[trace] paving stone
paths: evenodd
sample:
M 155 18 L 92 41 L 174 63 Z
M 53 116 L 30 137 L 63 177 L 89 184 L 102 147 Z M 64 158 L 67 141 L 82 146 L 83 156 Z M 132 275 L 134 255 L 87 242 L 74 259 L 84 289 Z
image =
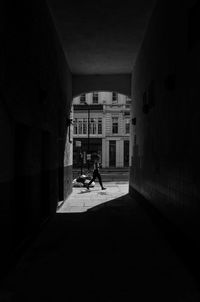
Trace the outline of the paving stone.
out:
M 88 209 L 96 206 L 100 204 L 100 203 L 104 203 L 116 198 L 120 197 L 128 193 L 128 182 L 122 182 L 116 181 L 118 182 L 104 182 L 104 186 L 106 187 L 106 191 L 102 191 L 100 186 L 97 183 L 94 188 L 91 188 L 89 192 L 88 190 L 84 188 L 73 188 L 73 192 L 72 193 L 67 200 L 63 203 L 61 207 L 59 208 L 58 213 L 77 212 L 84 212 L 88 210 Z

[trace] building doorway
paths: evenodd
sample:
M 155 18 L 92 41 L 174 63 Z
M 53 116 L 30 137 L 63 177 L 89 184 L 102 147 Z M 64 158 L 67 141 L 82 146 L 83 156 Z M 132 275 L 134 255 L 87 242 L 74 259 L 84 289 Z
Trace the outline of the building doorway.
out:
M 116 141 L 112 140 L 110 141 L 109 142 L 109 167 L 116 167 Z
M 129 141 L 127 140 L 125 141 L 124 142 L 124 167 L 129 167 Z

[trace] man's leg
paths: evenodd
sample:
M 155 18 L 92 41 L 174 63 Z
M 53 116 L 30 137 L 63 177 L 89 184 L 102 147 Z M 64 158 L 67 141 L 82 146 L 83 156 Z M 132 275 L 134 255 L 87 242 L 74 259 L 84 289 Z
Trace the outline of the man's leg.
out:
M 93 177 L 88 184 L 85 185 L 88 190 L 90 185 L 94 180 L 95 182 L 96 177 L 95 173 L 93 173 Z
M 102 190 L 107 189 L 103 187 L 102 181 L 100 173 L 97 174 L 97 175 L 100 185 L 102 189 Z

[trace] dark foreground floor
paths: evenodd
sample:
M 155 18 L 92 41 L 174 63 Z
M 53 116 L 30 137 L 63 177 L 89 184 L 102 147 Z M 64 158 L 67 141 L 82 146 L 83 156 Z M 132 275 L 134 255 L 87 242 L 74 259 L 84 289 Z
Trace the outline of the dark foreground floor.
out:
M 1 286 L 1 301 L 32 301 L 36 302 L 53 301 L 99 301 L 103 302 L 118 301 L 154 301 L 165 302 L 174 301 L 178 302 L 186 301 L 191 302 L 200 300 L 200 296 L 197 290 L 197 284 L 178 258 L 170 245 L 164 238 L 162 232 L 158 229 L 139 203 L 130 198 L 129 194 L 99 206 L 83 214 L 57 214 L 54 220 L 43 231 L 12 273 L 6 278 Z

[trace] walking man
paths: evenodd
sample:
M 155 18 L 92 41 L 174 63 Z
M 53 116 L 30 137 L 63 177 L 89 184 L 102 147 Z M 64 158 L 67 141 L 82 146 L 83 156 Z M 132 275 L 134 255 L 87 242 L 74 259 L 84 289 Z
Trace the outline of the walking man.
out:
M 101 176 L 99 172 L 99 158 L 95 158 L 94 161 L 93 176 L 93 177 L 87 185 L 86 183 L 86 187 L 89 191 L 89 187 L 92 182 L 95 181 L 96 177 L 98 178 L 99 182 L 100 185 L 102 190 L 103 190 L 107 189 L 103 186 Z

